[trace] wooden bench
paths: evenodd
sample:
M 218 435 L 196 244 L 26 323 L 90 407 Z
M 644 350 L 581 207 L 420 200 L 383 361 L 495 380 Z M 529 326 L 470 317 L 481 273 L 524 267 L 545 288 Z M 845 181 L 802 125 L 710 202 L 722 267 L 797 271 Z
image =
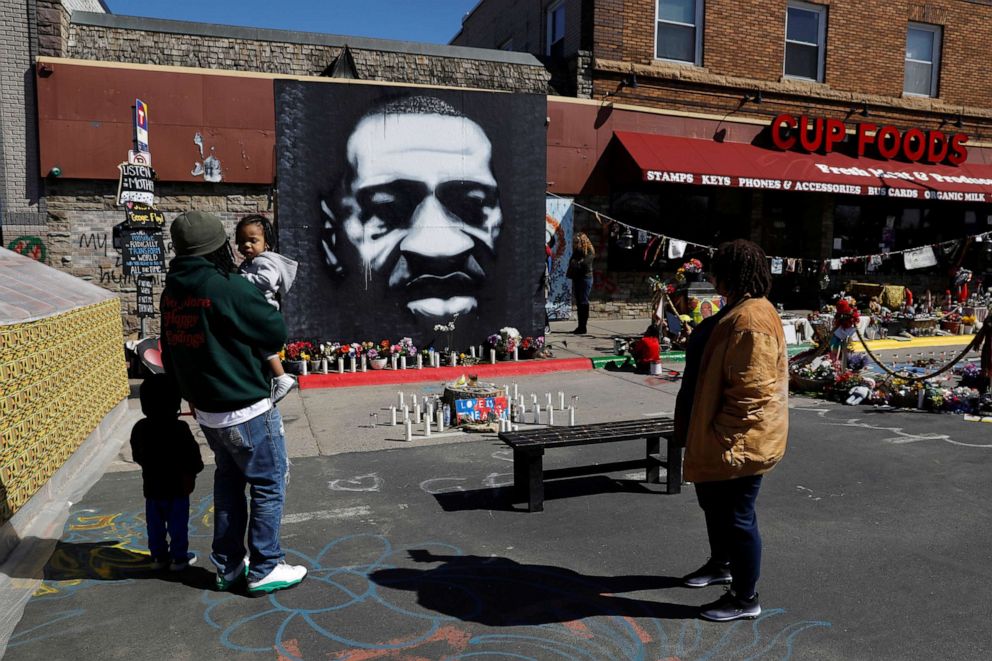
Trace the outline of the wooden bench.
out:
M 682 471 L 682 449 L 674 442 L 674 424 L 671 418 L 653 418 L 645 420 L 620 421 L 564 427 L 545 427 L 520 431 L 499 433 L 499 438 L 513 449 L 515 498 L 528 501 L 528 512 L 543 511 L 544 480 L 640 467 L 646 467 L 646 482 L 656 484 L 660 482 L 660 467 L 667 467 L 667 494 L 681 493 Z M 591 467 L 557 469 L 545 472 L 543 468 L 544 449 L 581 445 L 626 441 L 641 438 L 646 440 L 646 459 L 595 465 Z M 663 460 L 660 454 L 660 441 L 663 436 L 667 439 L 667 455 Z

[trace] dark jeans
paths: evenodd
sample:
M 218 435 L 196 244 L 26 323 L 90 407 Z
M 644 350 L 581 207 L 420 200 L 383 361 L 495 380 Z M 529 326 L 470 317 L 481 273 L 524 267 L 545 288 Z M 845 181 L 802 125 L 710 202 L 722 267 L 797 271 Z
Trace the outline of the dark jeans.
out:
M 593 276 L 582 279 L 572 279 L 573 292 L 577 305 L 588 305 L 590 301 L 590 295 L 593 284 Z
M 247 530 L 250 557 L 248 581 L 256 581 L 267 575 L 284 557 L 279 538 L 288 468 L 282 421 L 278 409 L 274 408 L 242 424 L 220 429 L 203 427 L 204 434 L 215 455 L 214 494 L 214 537 L 211 561 L 223 574 L 231 573 L 245 557 L 245 534 Z M 251 502 L 250 515 L 245 496 L 245 487 L 249 488 Z
M 722 481 L 696 483 L 695 487 L 698 501 L 704 512 L 712 559 L 716 562 L 729 563 L 733 578 L 732 587 L 735 594 L 746 599 L 754 594 L 760 571 L 762 545 L 757 523 L 755 504 L 762 478 L 761 474 Z
M 188 545 L 189 497 L 185 496 L 172 498 L 146 498 L 146 523 L 150 555 L 153 559 L 163 561 L 170 558 L 180 563 L 187 560 Z

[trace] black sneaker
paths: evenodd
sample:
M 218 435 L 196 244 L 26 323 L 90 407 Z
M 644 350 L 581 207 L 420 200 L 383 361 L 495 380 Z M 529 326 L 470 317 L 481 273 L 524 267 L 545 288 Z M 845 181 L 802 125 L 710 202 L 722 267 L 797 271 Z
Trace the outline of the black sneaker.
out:
M 695 571 L 683 577 L 683 586 L 693 588 L 700 588 L 712 585 L 731 584 L 732 577 L 728 563 L 718 563 L 710 559 L 701 567 Z
M 729 588 L 721 598 L 711 603 L 701 606 L 700 617 L 709 621 L 724 622 L 742 619 L 755 619 L 760 615 L 761 609 L 756 592 L 749 600 L 737 597 Z

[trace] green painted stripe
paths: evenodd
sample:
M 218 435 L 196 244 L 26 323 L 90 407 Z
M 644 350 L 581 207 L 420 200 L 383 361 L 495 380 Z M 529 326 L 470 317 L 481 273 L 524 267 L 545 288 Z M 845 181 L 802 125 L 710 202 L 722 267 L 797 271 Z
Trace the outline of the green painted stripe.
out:
M 594 368 L 599 369 L 604 368 L 609 365 L 619 366 L 624 364 L 628 360 L 629 356 L 611 355 L 599 356 L 590 357 Z M 678 350 L 676 351 L 670 351 L 661 353 L 661 359 L 662 363 L 671 362 L 685 362 L 685 355 L 684 351 Z M 812 344 L 802 344 L 804 345 L 789 346 L 787 350 L 790 357 L 812 348 Z

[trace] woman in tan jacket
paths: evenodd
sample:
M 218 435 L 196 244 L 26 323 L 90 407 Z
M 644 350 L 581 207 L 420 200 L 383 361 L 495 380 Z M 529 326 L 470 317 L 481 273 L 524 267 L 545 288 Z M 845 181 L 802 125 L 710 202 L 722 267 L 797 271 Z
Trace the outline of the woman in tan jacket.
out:
M 731 587 L 721 599 L 703 606 L 699 615 L 705 619 L 723 621 L 757 617 L 761 611 L 755 589 L 760 571 L 761 542 L 754 508 L 763 474 L 775 466 L 784 454 L 788 429 L 788 379 L 786 346 L 782 324 L 774 307 L 766 298 L 772 286 L 766 254 L 751 241 L 738 240 L 720 245 L 711 265 L 711 276 L 719 293 L 727 299 L 723 310 L 693 331 L 687 351 L 686 376 L 676 405 L 676 432 L 685 442 L 684 476 L 695 485 L 699 503 L 704 512 L 711 553 L 709 561 L 683 580 L 688 588 L 730 583 Z

